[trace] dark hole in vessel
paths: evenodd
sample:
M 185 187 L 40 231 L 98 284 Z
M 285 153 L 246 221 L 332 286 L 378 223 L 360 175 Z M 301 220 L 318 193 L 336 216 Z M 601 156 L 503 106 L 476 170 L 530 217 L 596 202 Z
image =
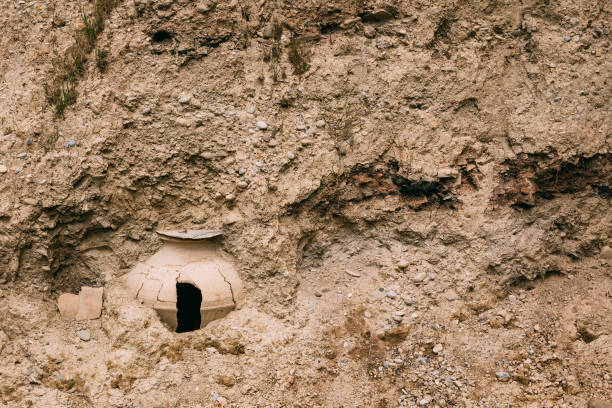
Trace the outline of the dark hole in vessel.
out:
M 201 316 L 200 311 L 202 300 L 202 295 L 200 290 L 192 284 L 186 283 L 176 283 L 177 295 L 177 333 L 187 332 L 199 329 L 201 325 Z

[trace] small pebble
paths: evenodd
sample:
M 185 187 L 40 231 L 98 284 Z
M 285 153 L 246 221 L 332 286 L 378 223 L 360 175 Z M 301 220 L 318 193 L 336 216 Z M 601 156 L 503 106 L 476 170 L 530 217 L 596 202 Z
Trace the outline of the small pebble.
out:
M 76 146 L 76 141 L 73 139 L 71 139 L 64 143 L 64 147 L 70 148 Z
M 440 344 L 436 344 L 433 348 L 433 353 L 437 355 L 438 354 L 443 350 L 443 346 Z
M 458 299 L 459 298 L 455 291 L 451 290 L 446 294 L 446 299 L 449 301 L 454 301 Z
M 415 300 L 411 298 L 405 298 L 403 299 L 405 304 L 409 306 L 414 305 L 417 303 L 416 300 Z
M 422 282 L 427 276 L 428 275 L 424 272 L 419 272 L 413 277 L 413 281 L 416 282 Z
M 77 338 L 78 336 L 81 340 L 86 342 L 90 340 L 91 339 L 91 335 L 89 330 L 79 330 L 76 332 Z
M 247 113 L 252 114 L 256 111 L 256 108 L 252 106 L 250 107 L 248 107 L 246 111 Z
M 262 121 L 258 121 L 257 123 L 256 121 L 256 125 L 260 130 L 264 130 L 267 129 L 268 125 L 267 123 Z
M 496 372 L 496 377 L 501 380 L 504 381 L 506 381 L 510 379 L 510 377 L 509 373 L 501 371 L 500 372 Z
M 349 275 L 355 277 L 359 277 L 361 276 L 358 272 L 354 272 L 348 269 L 346 269 L 345 272 Z

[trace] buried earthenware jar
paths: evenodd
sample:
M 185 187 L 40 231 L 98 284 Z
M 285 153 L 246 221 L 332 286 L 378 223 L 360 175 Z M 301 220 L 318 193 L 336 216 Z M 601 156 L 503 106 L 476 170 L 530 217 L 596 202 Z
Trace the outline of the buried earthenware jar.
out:
M 243 285 L 233 265 L 220 250 L 218 237 L 223 234 L 219 231 L 201 230 L 190 230 L 182 232 L 170 231 L 157 231 L 163 242 L 161 249 L 146 261 L 135 266 L 124 278 L 125 285 L 133 296 L 154 309 L 164 323 L 177 332 L 183 332 L 200 329 L 213 320 L 223 317 L 236 308 L 244 298 Z

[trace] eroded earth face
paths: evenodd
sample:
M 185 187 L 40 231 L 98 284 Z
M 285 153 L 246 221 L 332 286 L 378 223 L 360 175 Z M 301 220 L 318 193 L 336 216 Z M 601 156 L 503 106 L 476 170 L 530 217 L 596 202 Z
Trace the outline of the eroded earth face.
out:
M 482 1 L 471 2 L 275 1 L 123 1 L 112 9 L 76 77 L 76 100 L 58 117 L 44 91 L 62 67 L 57 61 L 75 42 L 75 33 L 87 31 L 81 12 L 91 13 L 96 2 L 85 4 L 74 2 L 0 2 L 0 335 L 0 404 L 9 407 L 172 407 L 176 406 L 297 407 L 584 407 L 596 398 L 609 401 L 612 394 L 612 285 L 610 109 L 610 5 L 602 1 L 516 2 Z M 231 257 L 245 287 L 244 306 L 200 330 L 177 334 L 161 323 L 156 313 L 124 290 L 121 277 L 158 251 L 162 244 L 155 230 L 223 229 L 222 249 Z M 61 292 L 78 293 L 82 286 L 105 287 L 101 318 L 71 321 L 61 318 L 56 301 Z

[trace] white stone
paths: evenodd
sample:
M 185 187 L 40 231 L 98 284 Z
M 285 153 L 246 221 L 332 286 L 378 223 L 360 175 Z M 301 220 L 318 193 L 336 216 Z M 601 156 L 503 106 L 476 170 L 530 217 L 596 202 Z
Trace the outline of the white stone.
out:
M 428 275 L 424 272 L 419 272 L 413 277 L 413 281 L 416 282 L 422 282 L 427 276 Z

